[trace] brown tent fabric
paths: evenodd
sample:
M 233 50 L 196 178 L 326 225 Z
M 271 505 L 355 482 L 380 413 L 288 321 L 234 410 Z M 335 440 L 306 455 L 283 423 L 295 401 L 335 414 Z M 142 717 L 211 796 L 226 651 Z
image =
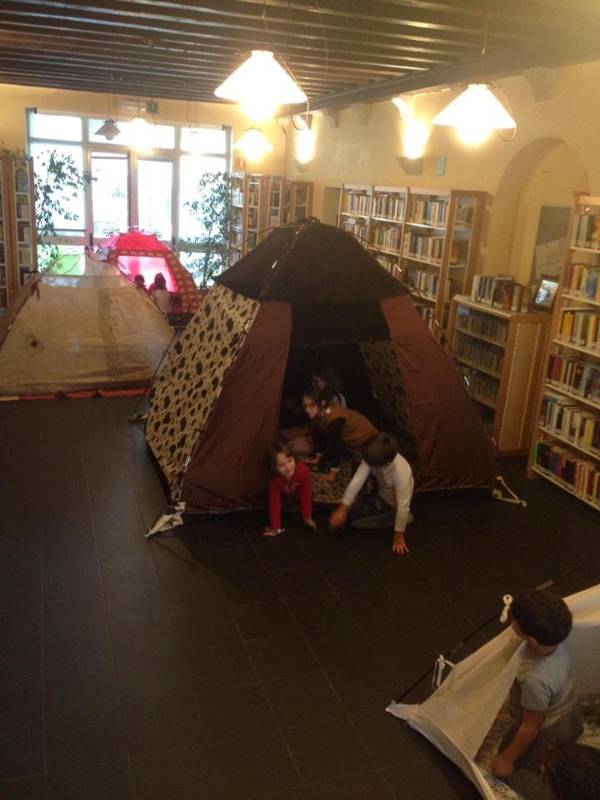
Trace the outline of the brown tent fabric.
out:
M 475 406 L 466 393 L 459 374 L 416 312 L 409 297 L 385 298 L 380 302 L 389 328 L 408 401 L 409 416 L 418 447 L 420 469 L 417 475 L 416 488 L 420 491 L 474 487 L 489 484 L 495 477 L 493 448 Z
M 184 479 L 183 493 L 188 511 L 201 510 L 225 511 L 235 509 L 258 507 L 264 504 L 269 471 L 267 456 L 276 436 L 283 381 L 287 362 L 291 330 L 291 315 L 288 303 L 263 303 L 236 360 L 225 379 L 219 401 L 196 451 Z
M 349 367 L 359 378 L 365 401 L 374 396 L 414 467 L 417 491 L 492 486 L 496 474 L 492 446 L 459 374 L 418 315 L 407 292 L 352 235 L 331 226 L 313 222 L 276 228 L 260 245 L 220 276 L 178 345 L 173 348 L 159 378 L 147 424 L 147 440 L 170 484 L 172 500 L 184 500 L 186 510 L 202 513 L 264 507 L 267 499 L 267 457 L 276 435 L 284 382 L 295 357 L 329 348 L 343 348 L 362 363 Z

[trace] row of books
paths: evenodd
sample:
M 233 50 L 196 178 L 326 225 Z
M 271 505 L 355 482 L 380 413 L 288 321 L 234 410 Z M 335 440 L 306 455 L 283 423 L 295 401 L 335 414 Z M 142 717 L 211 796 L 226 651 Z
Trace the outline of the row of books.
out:
M 432 330 L 434 329 L 435 317 L 435 310 L 433 306 L 427 305 L 415 304 L 415 307 L 420 317 L 427 323 L 428 327 Z
M 23 167 L 17 167 L 15 170 L 15 191 L 18 193 L 29 193 L 29 173 L 27 168 Z
M 392 227 L 377 226 L 372 229 L 371 236 L 371 241 L 373 245 L 390 250 L 399 250 L 402 236 L 402 232 L 400 228 Z
M 600 268 L 587 266 L 582 264 L 570 264 L 567 268 L 565 283 L 565 289 L 571 294 L 597 302 L 600 302 Z
M 244 200 L 243 193 L 240 189 L 236 189 L 232 191 L 231 197 L 231 201 L 233 205 L 238 206 L 243 206 Z
M 412 204 L 411 221 L 420 224 L 426 224 L 436 226 L 445 226 L 448 207 L 448 201 L 435 200 L 413 199 Z
M 404 249 L 405 255 L 432 260 L 440 261 L 442 256 L 444 241 L 444 237 L 430 236 L 425 236 L 411 232 L 408 232 L 405 238 L 404 245 Z
M 468 307 L 459 304 L 457 311 L 457 326 L 478 335 L 485 336 L 497 340 L 500 345 L 506 343 L 508 335 L 508 322 L 501 318 L 484 313 L 480 313 Z
M 509 276 L 497 276 L 475 275 L 472 282 L 471 297 L 472 301 L 513 312 L 527 312 L 533 296 L 533 288 L 522 285 Z
M 600 472 L 597 468 L 595 463 L 588 459 L 580 457 L 567 447 L 546 442 L 537 442 L 535 450 L 535 463 L 544 470 L 555 475 L 557 479 L 568 485 L 575 494 L 595 504 L 600 508 Z
M 368 216 L 370 212 L 371 195 L 364 193 L 349 192 L 344 194 L 343 211 L 347 213 L 353 213 Z
M 18 220 L 23 221 L 30 221 L 30 212 L 29 203 L 25 201 L 21 201 L 16 203 L 16 211 Z
M 600 416 L 580 406 L 576 402 L 569 398 L 546 392 L 543 398 L 540 419 L 540 423 L 546 429 L 563 437 L 582 448 L 590 450 L 596 450 L 600 455 Z
M 600 214 L 581 214 L 576 216 L 573 229 L 573 245 L 577 247 L 590 248 L 596 249 L 600 247 L 600 238 L 598 232 Z
M 557 338 L 565 342 L 588 348 L 600 348 L 600 313 L 590 311 L 589 308 L 582 308 L 564 309 L 560 323 L 560 328 L 557 334 Z
M 260 198 L 260 187 L 253 187 L 249 186 L 248 191 L 248 206 L 257 208 L 259 206 Z
M 405 210 L 405 197 L 397 194 L 376 194 L 373 199 L 373 216 L 400 221 L 403 219 Z
M 566 390 L 591 402 L 600 403 L 600 366 L 573 356 L 566 356 L 559 353 L 552 353 L 549 358 L 547 376 L 549 383 L 562 387 Z
M 498 381 L 481 373 L 470 370 L 462 370 L 467 384 L 476 399 L 484 399 L 492 403 L 496 403 L 499 387 Z
M 467 359 L 475 365 L 501 373 L 504 359 L 504 351 L 486 343 L 458 333 L 456 344 L 456 354 L 459 359 L 463 357 Z
M 437 272 L 413 268 L 409 268 L 406 272 L 406 279 L 409 285 L 431 298 L 437 297 L 439 282 L 439 273 Z
M 365 223 L 354 220 L 347 220 L 342 223 L 342 229 L 356 236 L 359 239 L 366 240 L 367 238 L 369 229 L 367 224 Z

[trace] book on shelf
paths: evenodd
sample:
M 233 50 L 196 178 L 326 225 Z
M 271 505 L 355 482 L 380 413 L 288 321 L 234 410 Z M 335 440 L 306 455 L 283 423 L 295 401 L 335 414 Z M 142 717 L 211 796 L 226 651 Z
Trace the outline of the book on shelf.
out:
M 545 441 L 536 442 L 534 463 L 546 471 L 555 475 L 557 479 L 570 486 L 575 494 L 586 499 L 600 507 L 600 472 L 593 461 L 579 456 L 567 447 Z
M 412 212 L 411 221 L 418 224 L 437 226 L 443 227 L 445 225 L 448 206 L 448 202 L 444 200 L 427 200 L 414 198 L 412 205 Z
M 589 307 L 582 308 L 570 308 L 564 309 L 561 320 L 559 329 L 557 333 L 557 337 L 560 341 L 591 349 L 600 349 L 600 312 L 596 312 L 590 311 Z
M 492 276 L 482 275 L 474 275 L 471 290 L 471 299 L 475 302 L 508 311 L 527 313 L 532 299 L 532 289 L 517 282 L 511 276 L 501 275 Z
M 343 212 L 350 213 L 359 214 L 363 216 L 368 216 L 370 212 L 371 195 L 363 192 L 358 192 L 346 190 L 343 197 Z
M 404 215 L 405 205 L 405 196 L 397 194 L 376 194 L 373 199 L 373 215 L 376 217 L 384 218 L 396 221 L 401 221 Z
M 596 451 L 600 457 L 600 415 L 580 406 L 572 399 L 546 391 L 543 397 L 540 418 L 540 424 L 547 430 L 565 438 L 580 447 L 592 451 Z
M 596 223 L 600 218 L 600 214 L 584 213 L 576 216 L 573 231 L 573 239 L 572 244 L 576 247 L 597 249 L 600 245 L 599 229 L 600 223 Z
M 471 204 L 459 204 L 456 209 L 455 216 L 455 225 L 462 227 L 468 227 L 472 225 L 475 213 L 475 206 Z
M 547 381 L 591 402 L 600 404 L 600 365 L 572 356 L 565 356 L 559 353 L 551 353 L 549 359 L 547 370 Z
M 501 373 L 504 359 L 504 350 L 499 349 L 492 345 L 479 340 L 473 339 L 458 332 L 456 355 L 459 358 L 463 357 L 469 360 L 473 365 L 492 370 L 497 373 Z
M 565 288 L 568 293 L 576 296 L 596 302 L 600 302 L 600 268 L 582 264 L 570 264 L 567 268 L 565 283 Z
M 505 344 L 508 336 L 508 322 L 504 319 L 459 304 L 457 310 L 457 322 L 459 329 L 463 329 L 471 332 L 476 335 L 480 335 L 497 340 L 499 345 Z

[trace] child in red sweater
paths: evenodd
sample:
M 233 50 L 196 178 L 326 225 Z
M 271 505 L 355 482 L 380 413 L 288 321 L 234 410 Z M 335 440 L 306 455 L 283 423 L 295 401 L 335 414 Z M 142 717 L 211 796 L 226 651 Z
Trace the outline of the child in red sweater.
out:
M 285 500 L 295 505 L 299 503 L 304 524 L 315 530 L 316 525 L 312 517 L 312 488 L 310 470 L 306 465 L 296 460 L 286 447 L 279 446 L 273 451 L 271 464 L 273 475 L 269 487 L 269 502 L 270 526 L 263 531 L 265 536 L 276 536 L 283 532 L 281 515 L 282 505 L 282 494 Z

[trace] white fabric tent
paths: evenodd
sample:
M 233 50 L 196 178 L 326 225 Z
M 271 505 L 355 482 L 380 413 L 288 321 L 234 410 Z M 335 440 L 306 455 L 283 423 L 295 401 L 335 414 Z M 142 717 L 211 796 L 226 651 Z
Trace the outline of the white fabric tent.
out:
M 515 679 L 525 645 L 509 628 L 454 667 L 444 683 L 421 705 L 393 703 L 386 709 L 394 715 L 407 721 L 410 726 L 421 733 L 458 766 L 479 790 L 483 797 L 494 800 L 495 795 L 478 767 L 473 760 L 499 712 Z M 600 674 L 597 667 L 600 662 L 600 584 L 565 599 L 573 613 L 574 623 L 569 642 L 573 658 L 576 693 L 582 695 L 600 693 Z
M 0 396 L 44 395 L 80 390 L 140 386 L 149 382 L 174 334 L 166 319 L 147 295 L 124 279 L 115 267 L 87 259 L 82 274 L 72 275 L 45 273 L 40 280 L 36 277 L 24 288 L 2 322 L 0 333 Z

